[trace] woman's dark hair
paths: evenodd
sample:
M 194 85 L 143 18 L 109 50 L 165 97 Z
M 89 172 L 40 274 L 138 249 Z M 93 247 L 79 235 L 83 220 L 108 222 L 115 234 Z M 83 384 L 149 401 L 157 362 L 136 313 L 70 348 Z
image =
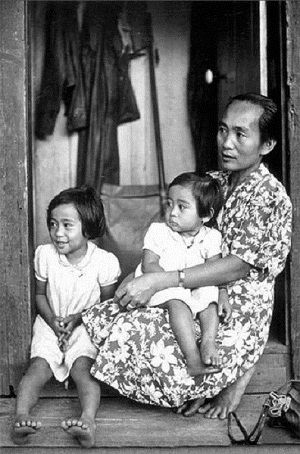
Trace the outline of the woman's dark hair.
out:
M 51 220 L 52 212 L 57 206 L 65 204 L 73 204 L 75 207 L 78 213 L 82 223 L 82 234 L 89 239 L 94 239 L 100 237 L 105 233 L 106 227 L 104 211 L 102 202 L 93 187 L 84 186 L 79 188 L 70 188 L 62 191 L 52 199 L 47 209 L 47 224 L 49 231 Z
M 230 98 L 226 107 L 227 109 L 234 101 L 243 101 L 248 102 L 254 105 L 261 107 L 263 111 L 259 119 L 260 140 L 262 144 L 270 140 L 277 140 L 278 132 L 280 128 L 279 120 L 280 122 L 279 114 L 277 106 L 274 101 L 267 97 L 260 94 L 252 93 L 244 93 L 246 94 L 241 94 L 234 97 Z
M 215 225 L 218 214 L 224 202 L 223 193 L 219 180 L 215 179 L 208 175 L 201 176 L 193 172 L 186 172 L 177 176 L 168 186 L 168 191 L 173 186 L 178 185 L 191 188 L 192 193 L 196 201 L 197 210 L 199 217 L 203 218 L 211 215 L 211 209 L 213 209 L 213 216 L 208 225 Z

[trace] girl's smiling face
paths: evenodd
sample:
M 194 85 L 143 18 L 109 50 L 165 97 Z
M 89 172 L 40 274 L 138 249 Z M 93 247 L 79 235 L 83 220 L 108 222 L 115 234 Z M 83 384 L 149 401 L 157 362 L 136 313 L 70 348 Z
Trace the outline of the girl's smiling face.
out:
M 88 239 L 82 234 L 82 223 L 78 212 L 73 204 L 62 204 L 53 209 L 51 213 L 51 217 L 49 231 L 51 239 L 58 252 L 66 256 L 70 263 L 74 264 L 80 262 L 86 253 L 87 249 L 87 243 Z
M 170 188 L 168 194 L 167 205 L 165 213 L 165 219 L 168 226 L 174 231 L 191 236 L 195 235 L 199 230 L 203 224 L 204 220 L 198 216 L 196 201 L 193 195 L 190 187 L 186 187 L 179 185 L 175 185 Z

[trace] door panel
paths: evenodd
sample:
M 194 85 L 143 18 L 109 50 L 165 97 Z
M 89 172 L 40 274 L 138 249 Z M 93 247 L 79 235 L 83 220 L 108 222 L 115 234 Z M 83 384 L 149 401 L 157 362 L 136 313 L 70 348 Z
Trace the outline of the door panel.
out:
M 218 21 L 217 34 L 217 70 L 219 75 L 218 80 L 218 114 L 221 116 L 229 97 L 246 92 L 259 92 L 260 88 L 260 66 L 259 43 L 259 2 L 218 2 L 218 9 L 215 13 L 215 21 Z
M 194 115 L 194 131 L 197 171 L 205 171 L 217 165 L 216 136 L 216 125 L 230 97 L 245 92 L 260 92 L 260 11 L 259 2 L 236 2 L 232 1 L 224 2 L 194 2 L 192 13 L 191 54 L 190 81 L 193 81 L 194 98 L 191 111 Z M 267 2 L 268 86 L 269 95 L 278 103 L 283 115 L 284 109 L 284 69 L 283 46 L 285 38 L 283 34 L 283 20 L 284 14 L 282 2 Z M 271 330 L 271 337 L 285 344 L 287 343 L 287 322 L 288 280 L 287 271 L 280 275 L 276 282 L 274 315 Z M 266 162 L 270 169 L 280 181 L 286 184 L 285 141 L 285 121 L 282 117 L 282 128 L 280 140 L 275 150 L 268 157 Z M 209 81 L 204 80 L 207 69 L 211 70 L 211 76 Z

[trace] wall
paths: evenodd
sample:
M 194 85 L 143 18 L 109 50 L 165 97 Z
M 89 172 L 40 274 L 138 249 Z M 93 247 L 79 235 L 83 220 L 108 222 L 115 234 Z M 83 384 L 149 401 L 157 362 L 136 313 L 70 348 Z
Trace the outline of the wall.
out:
M 287 3 L 287 77 L 289 89 L 288 114 L 288 143 L 290 154 L 290 166 L 289 170 L 290 190 L 291 197 L 294 208 L 293 213 L 293 231 L 291 257 L 291 272 L 290 276 L 291 282 L 291 298 L 290 315 L 293 367 L 294 377 L 300 380 L 300 288 L 299 282 L 300 268 L 300 188 L 299 184 L 300 162 L 299 158 L 300 138 L 300 128 L 299 124 L 300 110 L 300 57 L 299 53 L 300 41 L 299 25 L 300 15 L 300 6 L 298 0 L 289 0 Z
M 66 118 L 64 115 L 64 105 L 62 104 L 53 135 L 49 137 L 44 141 L 35 140 L 33 144 L 33 184 L 34 188 L 33 192 L 34 228 L 34 246 L 50 241 L 46 225 L 46 212 L 47 206 L 51 199 L 60 191 L 68 187 L 75 185 L 77 158 L 77 133 L 69 136 L 66 129 Z M 34 119 L 34 113 L 35 99 L 39 92 L 44 54 L 44 44 L 45 2 L 36 2 L 32 11 L 30 38 L 32 50 L 32 56 L 31 60 L 32 74 L 31 84 L 33 88 L 32 113 Z
M 166 181 L 170 182 L 179 172 L 194 170 L 194 156 L 187 116 L 186 99 L 186 87 L 188 66 L 190 2 L 148 2 L 148 8 L 152 15 L 154 45 L 159 51 L 159 63 L 156 67 L 157 89 L 163 151 L 166 175 Z M 150 97 L 149 68 L 147 56 L 132 61 L 130 71 L 131 78 L 141 115 L 141 120 L 118 127 L 120 166 L 120 183 L 125 185 L 138 184 L 154 184 L 158 182 L 155 149 L 155 142 Z M 75 185 L 77 138 L 76 134 L 70 137 L 66 134 L 66 123 L 62 107 L 53 136 L 42 142 L 37 140 L 34 145 L 34 181 L 35 245 L 49 241 L 45 221 L 45 210 L 51 198 L 62 189 Z M 38 90 L 43 56 L 43 33 L 44 7 L 43 2 L 39 2 L 34 19 L 33 41 L 35 53 L 33 63 L 35 70 L 33 82 L 36 91 Z
M 0 308 L 1 312 L 0 335 L 0 395 L 8 395 L 12 388 L 16 388 L 28 359 L 31 330 L 31 264 L 32 260 L 31 241 L 31 202 L 30 157 L 28 142 L 28 137 L 30 130 L 26 115 L 28 106 L 26 44 L 26 4 L 17 0 L 10 0 L 10 2 L 0 2 L 0 72 L 1 76 L 0 91 L 0 235 L 0 268 L 1 272 L 0 289 Z

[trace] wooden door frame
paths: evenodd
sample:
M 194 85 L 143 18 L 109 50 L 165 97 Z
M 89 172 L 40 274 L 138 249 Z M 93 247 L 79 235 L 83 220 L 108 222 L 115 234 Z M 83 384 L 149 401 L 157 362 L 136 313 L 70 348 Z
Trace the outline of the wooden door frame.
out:
M 287 82 L 288 88 L 287 92 L 288 136 L 289 161 L 289 177 L 290 193 L 293 205 L 293 231 L 290 267 L 291 297 L 291 309 L 290 313 L 292 358 L 293 368 L 293 373 L 296 378 L 300 379 L 300 284 L 299 280 L 300 274 L 300 187 L 299 183 L 300 167 L 300 33 L 299 29 L 300 13 L 300 5 L 298 0 L 286 0 L 286 7 L 287 31 Z
M 27 6 L 25 2 L 17 0 L 0 1 L 0 68 L 1 74 L 0 97 L 0 169 L 1 173 L 0 184 L 0 232 L 1 236 L 0 249 L 0 267 L 1 271 L 0 286 L 1 333 L 0 344 L 0 378 L 0 395 L 9 395 L 17 385 L 28 361 L 31 329 L 32 253 L 32 225 L 31 176 L 30 129 L 28 112 L 30 108 L 28 90 L 28 41 L 26 36 Z
M 0 352 L 1 380 L 0 395 L 9 395 L 11 387 L 16 388 L 28 360 L 31 334 L 32 268 L 32 217 L 31 138 L 29 76 L 30 59 L 27 35 L 27 3 L 19 0 L 0 1 L 0 65 L 2 82 L 0 86 L 0 167 L 1 174 L 0 183 L 0 231 L 2 240 L 0 244 L 0 265 L 1 269 L 0 290 L 1 326 Z M 300 379 L 300 287 L 299 283 L 300 269 L 300 187 L 298 183 L 300 171 L 300 81 L 300 34 L 298 28 L 300 17 L 300 6 L 297 0 L 286 0 L 287 22 L 287 52 L 288 138 L 289 158 L 288 162 L 290 193 L 294 207 L 293 234 L 290 269 L 291 293 L 291 315 L 290 319 L 294 375 Z

